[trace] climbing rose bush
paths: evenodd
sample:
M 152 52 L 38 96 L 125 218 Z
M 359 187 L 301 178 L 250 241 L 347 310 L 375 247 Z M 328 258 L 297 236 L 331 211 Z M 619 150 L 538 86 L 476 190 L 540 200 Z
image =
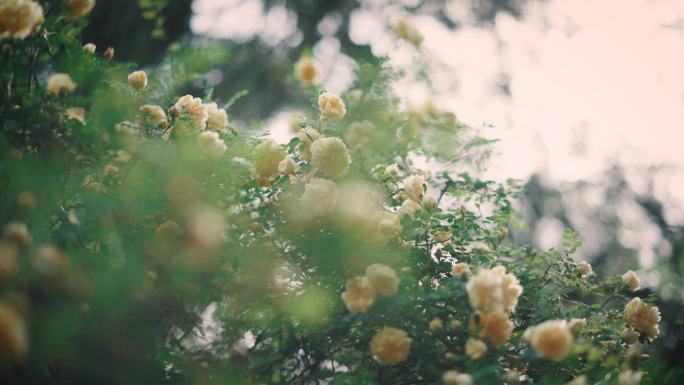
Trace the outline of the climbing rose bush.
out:
M 494 181 L 477 178 L 493 143 L 433 101 L 421 106 L 408 106 L 390 91 L 399 74 L 381 61 L 359 62 L 355 84 L 339 95 L 319 87 L 322 70 L 306 55 L 292 65 L 292 85 L 312 101 L 297 117 L 290 140 L 278 144 L 258 122 L 248 126 L 231 120 L 242 92 L 225 101 L 217 98 L 196 79 L 230 60 L 230 51 L 215 43 L 173 49 L 159 66 L 141 69 L 115 62 L 112 46 L 100 57 L 92 44 L 74 40 L 95 2 L 7 0 L 0 2 L 0 36 L 4 45 L 0 71 L 1 94 L 0 173 L 2 235 L 0 241 L 0 377 L 2 383 L 209 384 L 219 383 L 354 384 L 648 384 L 651 378 L 642 350 L 659 335 L 660 313 L 633 270 L 616 277 L 597 276 L 589 263 L 573 259 L 580 244 L 575 234 L 567 230 L 563 248 L 542 251 L 512 242 L 508 234 L 522 229 L 521 216 L 513 207 L 522 190 L 516 180 Z M 403 18 L 393 25 L 397 37 L 419 48 L 423 35 Z

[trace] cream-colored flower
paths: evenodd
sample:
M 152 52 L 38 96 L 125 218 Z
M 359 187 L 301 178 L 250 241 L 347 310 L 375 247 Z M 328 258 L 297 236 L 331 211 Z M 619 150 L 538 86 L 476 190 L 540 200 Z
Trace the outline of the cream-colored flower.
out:
M 403 188 L 408 198 L 415 202 L 419 204 L 422 202 L 425 192 L 425 179 L 423 175 L 412 175 L 403 180 Z
M 628 344 L 633 344 L 637 342 L 639 337 L 639 333 L 635 330 L 629 327 L 625 328 L 624 328 L 622 333 L 621 334 L 622 340 Z
M 126 163 L 132 159 L 132 155 L 126 151 L 124 150 L 120 150 L 116 151 L 116 157 L 115 159 L 117 162 Z
M 471 376 L 466 373 L 460 373 L 454 370 L 450 370 L 445 372 L 442 377 L 442 381 L 444 385 L 473 385 L 473 381 Z
M 495 347 L 499 347 L 506 343 L 510 339 L 514 326 L 510 320 L 507 313 L 492 313 L 486 314 L 478 313 L 477 317 L 478 321 L 474 329 L 479 333 L 479 337 L 483 340 L 490 343 Z
M 566 385 L 587 385 L 587 380 L 585 375 L 581 375 L 576 377 L 567 383 Z
M 290 175 L 296 173 L 298 169 L 298 165 L 292 157 L 292 156 L 287 155 L 283 160 L 279 162 L 278 169 L 279 173 L 283 175 Z
M 450 231 L 443 231 L 436 233 L 434 236 L 435 241 L 440 243 L 448 241 L 450 238 L 451 240 L 452 235 Z
M 408 41 L 417 47 L 421 45 L 423 37 L 415 28 L 406 18 L 402 18 L 394 24 L 393 29 L 396 35 L 400 38 Z
M 408 337 L 407 333 L 400 329 L 392 327 L 384 327 L 371 339 L 370 347 L 373 358 L 382 365 L 395 365 L 404 362 L 408 357 L 410 351 L 412 339 Z
M 28 246 L 32 244 L 32 238 L 29 232 L 27 227 L 25 223 L 19 222 L 12 222 L 7 224 L 4 228 L 3 234 L 3 238 L 17 246 Z
M 182 112 L 186 112 L 189 116 L 195 127 L 195 130 L 200 131 L 205 129 L 209 115 L 206 107 L 200 98 L 196 98 L 191 95 L 186 95 L 178 99 L 178 100 L 174 105 L 175 108 Z
M 442 319 L 438 318 L 434 318 L 429 322 L 429 326 L 430 330 L 434 332 L 442 330 L 444 327 L 444 323 Z
M 452 331 L 457 331 L 461 329 L 463 326 L 461 321 L 455 319 L 450 322 L 449 326 Z
M 626 370 L 621 373 L 618 378 L 618 385 L 638 385 L 641 383 L 643 372 L 639 371 Z
M 651 340 L 658 336 L 659 332 L 659 326 L 658 324 L 661 319 L 661 315 L 659 310 L 656 306 L 650 305 L 642 301 L 640 298 L 636 297 L 628 302 L 623 312 L 623 318 L 626 323 L 636 329 L 647 334 L 648 338 Z
M 333 120 L 338 120 L 344 117 L 346 113 L 346 107 L 343 101 L 338 95 L 327 92 L 324 92 L 319 95 L 318 104 L 321 115 L 325 118 Z
M 0 350 L 0 362 L 11 362 L 20 360 L 26 355 L 29 346 L 28 341 L 28 335 L 26 325 L 24 319 L 11 307 L 5 304 L 0 303 L 0 346 L 3 346 Z
M 485 356 L 487 351 L 487 346 L 483 341 L 476 339 L 470 338 L 466 341 L 465 348 L 465 352 L 467 356 L 474 360 L 478 360 Z
M 6 240 L 0 240 L 0 281 L 4 278 L 17 272 L 18 270 L 18 255 L 19 257 L 18 247 L 14 244 Z
M 326 175 L 330 177 L 336 177 L 344 174 L 347 170 L 351 162 L 351 158 L 348 149 L 342 140 L 336 137 L 327 137 L 318 139 L 311 144 L 311 164 Z
M 307 56 L 303 56 L 295 63 L 294 68 L 295 76 L 300 83 L 304 86 L 312 86 L 318 84 L 319 81 L 318 76 L 318 72 L 315 64 L 312 58 Z
M 111 46 L 107 48 L 103 54 L 103 57 L 108 60 L 110 60 L 114 57 L 115 51 L 115 49 Z
M 92 10 L 95 4 L 95 0 L 69 0 L 69 5 L 70 17 L 73 19 L 78 19 L 82 17 L 88 13 Z
M 582 277 L 588 277 L 594 274 L 593 271 L 592 267 L 588 262 L 584 261 L 581 261 L 577 263 L 577 268 L 580 273 Z
M 88 43 L 83 46 L 83 50 L 92 54 L 94 54 L 96 50 L 96 45 L 92 43 Z
M 279 172 L 278 167 L 280 163 L 286 157 L 286 151 L 282 148 L 272 139 L 266 139 L 257 146 L 255 148 L 255 156 L 254 163 L 256 179 L 263 185 L 270 185 Z
M 414 201 L 408 199 L 403 202 L 401 207 L 399 208 L 398 213 L 401 216 L 407 215 L 412 218 L 416 211 L 421 210 L 422 206 Z
M 558 361 L 565 359 L 570 355 L 572 348 L 573 340 L 573 336 L 565 320 L 548 320 L 534 327 L 531 332 L 530 343 L 539 356 L 545 358 Z
M 65 110 L 66 115 L 67 119 L 70 119 L 75 120 L 84 125 L 85 123 L 85 108 L 81 107 L 70 107 Z
M 351 149 L 355 150 L 360 148 L 367 144 L 370 140 L 375 130 L 375 126 L 368 120 L 358 122 L 354 122 L 350 125 L 345 138 Z
M 380 210 L 371 216 L 369 223 L 370 228 L 367 233 L 369 236 L 371 241 L 378 244 L 385 244 L 392 239 L 396 238 L 401 234 L 402 228 L 399 215 L 388 211 Z
M 119 174 L 119 168 L 116 166 L 112 164 L 107 164 L 104 169 L 104 175 L 114 178 L 115 177 Z
M 221 132 L 225 130 L 225 129 L 228 124 L 228 116 L 226 110 L 222 108 L 218 108 L 217 104 L 212 102 L 205 105 L 208 114 L 207 125 L 207 129 Z
M 165 112 L 163 108 L 157 105 L 144 105 L 140 107 L 144 120 L 148 124 L 155 125 L 159 125 L 167 122 L 167 117 Z
M 77 85 L 69 75 L 65 73 L 56 73 L 52 74 L 48 80 L 46 88 L 47 93 L 55 95 L 59 95 L 62 91 L 67 92 L 71 92 L 75 89 Z
M 394 177 L 398 176 L 400 172 L 399 167 L 396 163 L 392 163 L 385 168 L 384 175 L 386 177 Z
M 187 232 L 189 243 L 189 248 L 193 250 L 193 255 L 198 258 L 194 262 L 202 264 L 207 261 L 199 260 L 204 258 L 208 255 L 214 255 L 220 250 L 226 237 L 226 227 L 224 217 L 218 209 L 206 206 L 200 206 L 188 212 Z
M 198 142 L 202 151 L 211 159 L 216 160 L 220 159 L 226 151 L 227 147 L 224 141 L 220 138 L 218 133 L 214 131 L 204 131 L 199 134 L 198 138 Z
M 302 194 L 301 201 L 302 209 L 316 217 L 324 216 L 332 212 L 336 206 L 339 196 L 339 190 L 336 184 L 332 181 L 326 179 L 316 178 L 312 178 L 305 186 L 304 193 Z
M 377 293 L 382 296 L 387 296 L 387 297 L 395 295 L 398 290 L 399 284 L 399 279 L 395 271 L 390 266 L 377 263 L 368 266 L 366 269 L 366 276 Z
M 341 294 L 341 297 L 345 305 L 350 312 L 360 313 L 364 313 L 368 311 L 370 307 L 372 307 L 376 300 L 377 294 L 367 277 L 355 277 L 346 282 L 346 291 Z
M 304 124 L 306 117 L 303 113 L 299 112 L 292 112 L 289 116 L 289 126 L 290 132 L 294 133 L 298 133 L 303 127 L 301 126 Z
M 375 236 L 372 226 L 372 213 L 376 213 L 382 209 L 382 192 L 374 186 L 365 182 L 354 181 L 350 182 L 346 182 L 340 185 L 340 198 L 336 210 L 336 218 L 337 222 L 340 226 L 357 232 L 362 228 L 367 230 L 371 235 Z
M 471 273 L 469 265 L 461 262 L 462 263 L 457 263 L 452 267 L 451 274 L 454 276 L 469 276 Z
M 140 91 L 147 87 L 148 81 L 146 73 L 143 71 L 134 71 L 128 75 L 127 79 L 130 86 L 136 90 Z
M 625 285 L 627 286 L 630 291 L 635 291 L 639 289 L 640 287 L 640 280 L 636 273 L 634 271 L 630 270 L 629 270 L 622 275 L 622 279 Z
M 314 129 L 310 127 L 307 127 L 297 132 L 297 136 L 300 141 L 298 148 L 302 159 L 309 161 L 312 155 L 311 151 L 311 147 L 312 143 L 316 141 L 320 138 L 320 134 Z
M 517 305 L 518 298 L 522 293 L 523 289 L 518 280 L 512 273 L 507 274 L 504 266 L 497 266 L 491 269 L 481 269 L 476 276 L 471 277 L 466 286 L 471 304 L 475 310 L 485 313 L 500 313 L 504 311 L 514 311 Z
M 426 197 L 425 195 L 422 201 L 421 204 L 426 210 L 431 210 L 437 207 L 437 201 L 435 197 L 427 195 Z
M 585 318 L 577 319 L 579 318 L 574 318 L 569 321 L 568 327 L 573 334 L 576 334 L 587 326 L 587 323 Z
M 43 9 L 39 4 L 31 0 L 5 0 L 0 3 L 0 39 L 8 38 L 23 39 L 35 31 L 44 21 Z

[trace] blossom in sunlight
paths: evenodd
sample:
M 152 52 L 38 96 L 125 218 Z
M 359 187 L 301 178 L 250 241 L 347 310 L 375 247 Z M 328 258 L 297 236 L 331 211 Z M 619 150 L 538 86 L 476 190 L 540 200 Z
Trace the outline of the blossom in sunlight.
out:
M 293 174 L 298 171 L 298 166 L 294 159 L 292 158 L 293 157 L 289 155 L 279 162 L 278 166 L 278 170 L 280 174 L 285 175 L 289 175 Z
M 0 345 L 3 349 L 0 349 L 0 362 L 9 362 L 21 360 L 26 355 L 29 346 L 27 329 L 26 324 L 23 318 L 17 311 L 7 304 L 0 303 Z
M 187 215 L 186 233 L 187 233 L 186 253 L 185 257 L 182 261 L 187 267 L 199 271 L 207 271 L 216 268 L 218 262 L 217 255 L 220 251 L 226 238 L 226 228 L 225 219 L 219 209 L 207 206 L 201 206 L 190 209 Z
M 341 294 L 341 297 L 345 305 L 350 312 L 361 313 L 367 312 L 370 307 L 375 303 L 377 295 L 375 290 L 371 284 L 367 277 L 355 277 L 346 282 L 346 291 Z
M 523 289 L 518 280 L 512 273 L 507 274 L 504 266 L 497 266 L 491 269 L 482 269 L 475 276 L 471 277 L 466 286 L 471 304 L 475 310 L 485 313 L 499 313 L 505 311 L 514 311 L 517 305 L 518 298 L 522 293 Z
M 356 231 L 364 226 L 371 236 L 375 236 L 372 226 L 372 214 L 381 210 L 382 204 L 382 192 L 370 183 L 353 181 L 340 184 L 340 197 L 336 211 L 336 217 L 337 223 L 343 227 Z
M 475 318 L 477 322 L 474 329 L 479 333 L 479 337 L 483 340 L 490 343 L 495 347 L 499 347 L 506 343 L 510 339 L 514 326 L 510 320 L 507 313 L 491 313 L 485 314 L 479 313 Z
M 404 362 L 408 357 L 410 351 L 412 339 L 408 337 L 407 333 L 400 329 L 392 327 L 384 327 L 371 339 L 370 347 L 373 358 L 381 365 L 395 365 Z
M 545 358 L 558 361 L 565 359 L 570 355 L 572 348 L 573 340 L 573 336 L 565 320 L 550 320 L 533 327 L 530 332 L 529 340 L 531 345 L 539 356 Z
M 65 110 L 66 115 L 67 119 L 75 120 L 82 124 L 85 124 L 85 108 L 81 107 L 70 107 Z
M 450 370 L 445 372 L 442 377 L 442 381 L 444 385 L 473 385 L 473 379 L 469 374 L 465 373 L 460 373 L 454 370 Z
M 433 318 L 429 323 L 429 327 L 431 331 L 435 332 L 444 329 L 444 323 L 442 319 L 438 318 Z
M 11 222 L 4 227 L 3 234 L 3 238 L 8 241 L 18 246 L 27 246 L 31 245 L 33 241 L 31 236 L 25 223 L 19 222 Z
M 431 210 L 437 207 L 437 201 L 435 197 L 431 196 L 425 196 L 422 201 L 421 203 L 423 207 L 427 210 Z
M 332 177 L 340 176 L 346 172 L 351 162 L 351 158 L 348 149 L 342 140 L 336 137 L 325 137 L 314 141 L 311 145 L 311 164 L 327 176 Z
M 285 150 L 278 145 L 273 139 L 266 139 L 255 147 L 254 171 L 257 179 L 262 185 L 270 185 L 279 172 L 278 167 L 281 161 L 285 158 L 286 154 Z
M 82 17 L 88 13 L 92 10 L 95 4 L 95 0 L 69 0 L 69 7 L 70 17 L 73 19 L 77 19 Z
M 415 212 L 422 209 L 421 205 L 412 200 L 407 199 L 403 202 L 401 207 L 399 208 L 398 213 L 401 216 L 407 215 L 411 217 L 415 214 Z
M 640 287 L 640 280 L 636 273 L 634 271 L 630 270 L 629 270 L 622 275 L 622 280 L 623 282 L 627 287 L 630 291 L 635 291 L 639 289 Z
M 622 340 L 628 344 L 633 344 L 637 342 L 639 337 L 639 332 L 629 327 L 627 327 L 622 330 L 621 336 Z
M 451 240 L 452 235 L 450 231 L 440 231 L 442 232 L 437 232 L 434 236 L 435 241 L 438 242 L 442 243 L 448 241 L 450 238 Z
M 167 117 L 165 112 L 163 108 L 157 105 L 144 105 L 139 108 L 142 113 L 144 121 L 148 124 L 155 125 L 159 125 L 167 122 Z
M 220 158 L 227 151 L 227 147 L 224 141 L 220 138 L 218 133 L 214 131 L 204 131 L 199 134 L 198 138 L 198 142 L 202 151 L 211 159 L 216 160 Z
M 482 341 L 477 339 L 470 338 L 466 341 L 465 348 L 465 352 L 467 356 L 474 360 L 478 360 L 485 356 L 487 352 L 487 348 L 486 344 Z
M 346 141 L 351 149 L 358 149 L 362 147 L 369 142 L 375 130 L 375 126 L 368 120 L 358 122 L 354 122 L 348 127 L 347 133 L 345 137 Z
M 569 321 L 568 326 L 570 330 L 573 334 L 576 334 L 587 326 L 587 322 L 585 318 L 580 319 L 576 318 L 574 318 Z
M 471 273 L 469 265 L 461 262 L 462 263 L 457 263 L 452 266 L 451 274 L 454 276 L 469 276 Z
M 581 375 L 576 377 L 567 383 L 566 385 L 587 385 L 587 380 L 585 375 Z
M 618 385 L 639 385 L 643 376 L 643 372 L 639 371 L 628 370 L 621 372 L 618 378 Z
M 46 89 L 47 93 L 55 95 L 59 95 L 62 91 L 67 92 L 71 92 L 76 89 L 76 84 L 73 80 L 68 74 L 64 73 L 55 73 L 50 76 L 47 83 Z
M 392 163 L 386 167 L 384 173 L 384 177 L 394 177 L 398 176 L 400 172 L 399 167 L 396 163 Z
M 92 43 L 88 43 L 83 46 L 83 50 L 89 53 L 94 54 L 96 50 L 96 45 Z
M 147 87 L 148 81 L 146 73 L 143 71 L 134 71 L 128 75 L 127 79 L 130 86 L 135 89 L 139 91 Z
M 401 18 L 393 25 L 393 29 L 396 36 L 407 41 L 408 41 L 417 47 L 421 45 L 423 38 L 422 34 L 416 30 L 414 26 L 405 18 Z
M 205 129 L 209 115 L 206 107 L 200 98 L 196 98 L 191 95 L 186 95 L 178 99 L 174 106 L 179 112 L 186 112 L 195 126 L 196 129 L 200 131 Z
M 593 271 L 592 267 L 588 262 L 584 261 L 581 261 L 577 263 L 577 269 L 582 277 L 588 277 L 594 274 Z
M 636 329 L 647 334 L 648 338 L 651 340 L 657 337 L 659 333 L 659 323 L 661 319 L 661 315 L 658 307 L 648 304 L 637 297 L 631 300 L 627 303 L 623 312 L 623 318 L 626 323 Z
M 366 269 L 366 276 L 369 280 L 375 290 L 379 295 L 388 297 L 396 294 L 399 286 L 399 279 L 394 269 L 386 265 L 377 263 L 368 266 Z
M 302 128 L 303 123 L 304 124 L 306 117 L 303 113 L 299 112 L 294 112 L 289 115 L 289 124 L 288 124 L 290 132 L 294 133 L 298 133 Z
M 402 230 L 402 227 L 399 215 L 387 211 L 381 210 L 372 215 L 369 222 L 370 228 L 368 232 L 372 241 L 378 244 L 385 244 L 389 241 L 399 236 Z
M 425 179 L 423 175 L 411 175 L 404 179 L 403 184 L 403 189 L 409 199 L 419 204 L 422 202 L 425 192 Z
M 312 58 L 307 56 L 303 56 L 295 63 L 294 68 L 295 76 L 298 81 L 304 86 L 312 86 L 318 84 L 319 81 L 318 76 L 318 71 L 314 62 Z
M 305 186 L 304 191 L 301 197 L 301 201 L 302 209 L 306 211 L 314 216 L 319 217 L 329 214 L 333 211 L 339 198 L 339 190 L 336 184 L 332 181 L 326 179 L 316 178 L 312 178 Z
M 107 164 L 104 169 L 104 175 L 111 177 L 115 177 L 117 176 L 119 172 L 119 168 L 116 166 L 112 164 Z
M 297 132 L 297 137 L 300 141 L 298 148 L 301 158 L 308 161 L 310 160 L 312 155 L 311 148 L 312 143 L 316 141 L 320 138 L 319 132 L 312 128 L 307 127 Z
M 205 106 L 208 114 L 207 125 L 207 129 L 218 131 L 224 131 L 228 123 L 228 116 L 226 110 L 222 108 L 218 108 L 217 103 L 206 103 Z
M 20 39 L 24 39 L 36 30 L 44 21 L 43 9 L 37 2 L 30 0 L 7 0 L 0 3 L 0 39 L 9 38 Z
M 344 117 L 346 113 L 346 107 L 344 103 L 341 98 L 337 95 L 332 93 L 326 92 L 322 92 L 318 98 L 318 104 L 321 115 L 325 118 L 333 120 L 338 120 Z
M 2 279 L 17 272 L 18 268 L 18 255 L 19 257 L 18 247 L 14 244 L 6 240 L 0 240 L 0 279 Z

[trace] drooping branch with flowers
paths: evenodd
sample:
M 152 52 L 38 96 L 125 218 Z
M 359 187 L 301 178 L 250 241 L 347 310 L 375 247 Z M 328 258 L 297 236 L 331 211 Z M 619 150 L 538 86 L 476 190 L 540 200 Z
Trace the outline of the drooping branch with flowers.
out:
M 541 251 L 510 242 L 509 231 L 520 229 L 521 220 L 513 205 L 521 192 L 517 182 L 483 180 L 471 175 L 491 144 L 451 113 L 428 104 L 421 108 L 402 105 L 391 93 L 391 84 L 399 75 L 382 61 L 359 63 L 356 85 L 342 96 L 320 89 L 317 63 L 305 55 L 293 66 L 294 78 L 312 97 L 311 107 L 298 116 L 289 143 L 279 144 L 258 125 L 240 128 L 229 120 L 230 103 L 214 99 L 209 88 L 201 96 L 177 93 L 200 74 L 230 57 L 218 44 L 170 53 L 163 65 L 143 70 L 113 61 L 114 49 L 98 55 L 94 46 L 64 38 L 93 7 L 93 1 L 49 1 L 49 16 L 37 2 L 29 0 L 0 1 L 0 36 L 3 40 L 0 186 L 4 227 L 0 249 L 0 372 L 3 383 L 136 383 L 223 384 L 227 383 L 348 384 L 620 384 L 648 383 L 639 346 L 659 336 L 660 311 L 639 290 L 639 277 L 631 270 L 620 277 L 597 277 L 587 262 L 572 260 L 580 242 L 574 233 L 566 231 L 564 249 Z M 393 26 L 398 37 L 419 48 L 423 37 L 404 19 Z

